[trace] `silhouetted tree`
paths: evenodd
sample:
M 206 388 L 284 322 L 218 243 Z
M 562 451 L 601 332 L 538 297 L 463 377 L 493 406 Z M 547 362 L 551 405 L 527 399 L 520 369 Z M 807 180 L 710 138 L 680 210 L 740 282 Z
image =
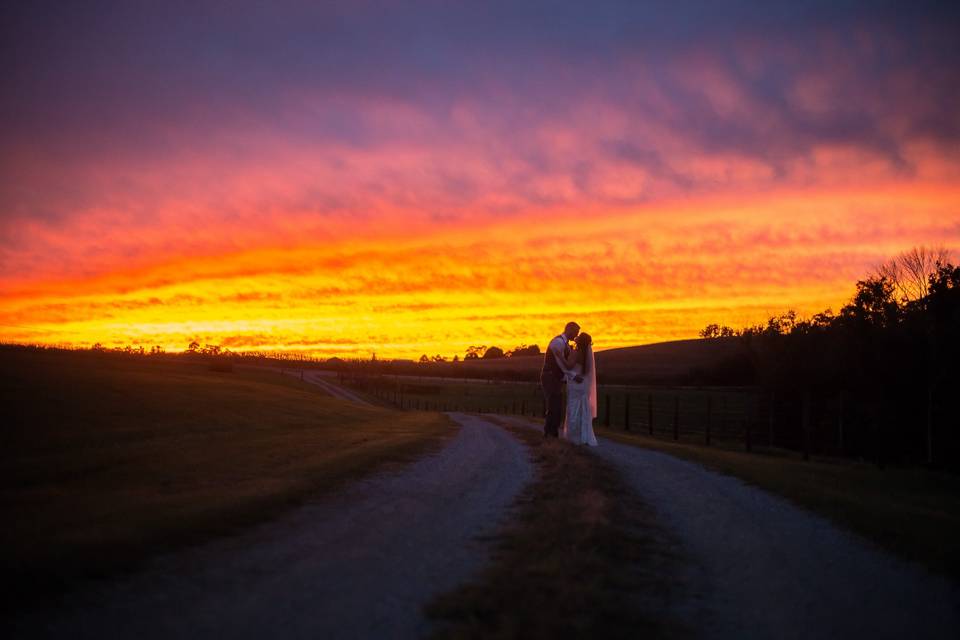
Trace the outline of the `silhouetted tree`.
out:
M 900 307 L 895 297 L 895 285 L 884 276 L 867 278 L 856 283 L 856 293 L 851 302 L 841 310 L 841 317 L 848 321 L 863 323 L 877 327 L 893 326 L 899 320 L 900 312 Z
M 718 338 L 734 337 L 738 333 L 732 328 L 726 325 L 710 324 L 699 332 L 701 338 L 711 339 Z
M 947 262 L 935 265 L 920 296 L 911 300 L 889 276 L 873 275 L 857 282 L 851 299 L 836 315 L 829 309 L 805 319 L 791 311 L 772 317 L 764 324 L 738 330 L 757 383 L 790 412 L 778 418 L 788 446 L 799 447 L 807 438 L 817 439 L 818 424 L 843 424 L 841 445 L 845 453 L 868 457 L 882 464 L 909 459 L 960 468 L 960 433 L 952 428 L 955 410 L 952 399 L 960 381 L 960 277 L 960 268 Z M 801 432 L 800 399 L 812 398 L 811 432 Z M 836 431 L 828 427 L 819 435 L 824 446 L 837 447 Z M 700 335 L 719 338 L 720 325 L 708 325 Z M 831 419 L 822 414 L 827 411 L 839 412 Z
M 508 357 L 520 356 L 537 355 L 541 353 L 539 346 L 535 344 L 529 345 L 521 344 L 505 354 Z
M 485 350 L 483 355 L 483 359 L 494 359 L 503 358 L 504 354 L 503 350 L 496 346 L 492 346 Z
M 928 295 L 931 278 L 935 276 L 941 266 L 949 263 L 950 253 L 947 249 L 941 246 L 932 247 L 918 246 L 901 253 L 877 267 L 874 279 L 884 279 L 891 283 L 898 301 L 902 303 L 910 303 L 919 301 Z
M 481 345 L 482 346 L 471 346 L 467 348 L 465 357 L 463 358 L 466 360 L 470 360 L 479 359 L 486 349 L 486 347 Z

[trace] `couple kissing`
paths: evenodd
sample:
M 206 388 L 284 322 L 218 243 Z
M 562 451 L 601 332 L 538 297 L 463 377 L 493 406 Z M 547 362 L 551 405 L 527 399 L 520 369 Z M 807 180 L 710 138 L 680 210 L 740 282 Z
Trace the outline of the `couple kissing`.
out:
M 541 383 L 546 403 L 544 436 L 558 438 L 562 432 L 564 439 L 576 444 L 598 445 L 593 429 L 593 420 L 597 415 L 597 376 L 591 336 L 581 332 L 577 322 L 569 322 L 562 333 L 551 340 L 544 354 L 544 362 L 541 374 Z M 567 390 L 567 404 L 565 413 L 563 405 L 563 390 L 565 385 Z M 569 345 L 572 340 L 574 348 Z

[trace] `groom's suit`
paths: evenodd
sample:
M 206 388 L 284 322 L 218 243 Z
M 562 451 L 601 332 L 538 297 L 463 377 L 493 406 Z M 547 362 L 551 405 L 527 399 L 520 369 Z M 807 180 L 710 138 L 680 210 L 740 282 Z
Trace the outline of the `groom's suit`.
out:
M 557 359 L 558 355 L 562 358 L 569 356 L 570 348 L 564 335 L 557 335 L 549 344 L 544 355 L 544 362 L 541 374 L 541 383 L 546 403 L 546 409 L 544 429 L 544 436 L 559 437 L 559 429 L 562 422 L 563 400 L 563 384 L 568 374 L 566 367 Z

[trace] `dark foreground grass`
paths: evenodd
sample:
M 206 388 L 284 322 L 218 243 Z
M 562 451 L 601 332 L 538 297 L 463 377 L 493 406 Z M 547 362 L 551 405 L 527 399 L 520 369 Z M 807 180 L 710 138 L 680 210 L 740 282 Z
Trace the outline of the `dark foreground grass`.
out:
M 608 429 L 598 429 L 600 434 L 613 440 L 660 451 L 695 462 L 781 496 L 801 506 L 826 517 L 840 526 L 871 540 L 904 559 L 921 563 L 934 572 L 960 581 L 960 476 L 919 468 L 879 468 L 874 465 L 843 460 L 815 460 L 806 462 L 787 455 L 762 455 L 670 442 L 638 434 Z
M 360 475 L 409 460 L 442 443 L 453 431 L 447 418 L 437 413 L 405 413 L 389 409 L 358 406 L 338 401 L 295 379 L 267 372 L 211 372 L 204 363 L 167 362 L 105 355 L 1 350 L 0 355 L 0 402 L 5 418 L 0 434 L 0 513 L 4 522 L 0 539 L 0 567 L 8 584 L 16 584 L 18 596 L 4 605 L 35 606 L 91 578 L 109 577 L 136 567 L 155 554 L 222 535 L 264 520 Z
M 530 447 L 538 476 L 517 502 L 509 524 L 497 536 L 493 561 L 475 581 L 440 597 L 427 607 L 427 614 L 438 623 L 436 638 L 545 638 L 568 637 L 601 638 L 676 637 L 684 631 L 666 612 L 678 586 L 673 577 L 680 561 L 662 531 L 654 528 L 652 514 L 632 495 L 615 472 L 586 451 L 556 440 L 545 441 L 535 430 L 503 423 Z

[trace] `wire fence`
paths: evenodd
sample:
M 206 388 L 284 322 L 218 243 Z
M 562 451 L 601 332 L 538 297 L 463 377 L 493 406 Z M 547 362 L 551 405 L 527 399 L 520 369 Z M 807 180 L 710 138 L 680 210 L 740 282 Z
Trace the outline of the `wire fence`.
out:
M 738 449 L 750 452 L 783 449 L 799 452 L 805 460 L 814 455 L 862 458 L 882 462 L 898 452 L 920 460 L 932 457 L 933 429 L 928 430 L 925 441 L 912 432 L 909 439 L 881 416 L 867 413 L 845 401 L 844 392 L 790 390 L 778 392 L 756 388 L 706 387 L 681 387 L 602 385 L 598 387 L 598 411 L 596 425 L 682 443 Z M 404 410 L 473 412 L 543 418 L 545 403 L 539 384 L 524 382 L 439 379 L 393 376 L 340 376 L 340 382 L 364 392 L 383 403 Z

